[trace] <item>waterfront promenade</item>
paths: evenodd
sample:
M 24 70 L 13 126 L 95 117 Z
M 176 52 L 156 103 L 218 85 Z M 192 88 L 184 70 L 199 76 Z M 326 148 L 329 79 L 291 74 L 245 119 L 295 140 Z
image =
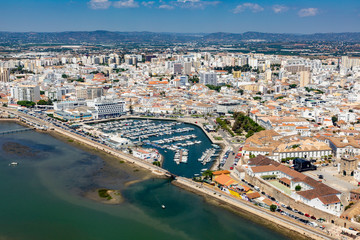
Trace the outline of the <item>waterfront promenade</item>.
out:
M 176 177 L 176 183 L 177 183 L 191 189 L 195 192 L 204 194 L 215 198 L 225 203 L 235 207 L 239 208 L 264 219 L 275 223 L 281 226 L 311 238 L 319 240 L 322 239 L 331 240 L 336 238 L 329 236 L 324 233 L 300 224 L 296 222 L 292 221 L 281 216 L 276 215 L 276 213 L 271 213 L 246 201 L 241 200 L 230 196 L 215 187 L 208 186 L 204 184 L 197 183 L 186 178 L 180 177 Z

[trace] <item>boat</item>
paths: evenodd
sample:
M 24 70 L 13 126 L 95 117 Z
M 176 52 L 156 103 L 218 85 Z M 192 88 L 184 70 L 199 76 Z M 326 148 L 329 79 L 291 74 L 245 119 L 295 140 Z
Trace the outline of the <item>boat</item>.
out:
M 11 166 L 17 166 L 19 164 L 16 162 L 12 162 L 8 165 Z
M 161 205 L 162 209 L 165 209 L 166 208 L 165 205 Z

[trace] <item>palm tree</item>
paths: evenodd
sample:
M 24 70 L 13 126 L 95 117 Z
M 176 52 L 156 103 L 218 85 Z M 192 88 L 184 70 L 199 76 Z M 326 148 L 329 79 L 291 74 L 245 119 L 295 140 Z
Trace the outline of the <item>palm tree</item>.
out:
M 203 172 L 202 175 L 205 179 L 211 178 L 209 179 L 212 180 L 213 175 L 213 171 L 209 170 L 207 170 Z

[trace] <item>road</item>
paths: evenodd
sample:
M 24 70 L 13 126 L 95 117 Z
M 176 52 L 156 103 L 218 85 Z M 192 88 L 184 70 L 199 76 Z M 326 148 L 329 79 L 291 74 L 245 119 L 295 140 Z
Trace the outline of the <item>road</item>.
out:
M 226 146 L 231 148 L 232 149 L 232 153 L 230 153 L 228 159 L 227 158 L 225 165 L 221 169 L 230 170 L 230 167 L 233 166 L 235 159 L 237 152 L 238 154 L 239 145 L 234 144 L 232 141 L 232 137 L 228 135 L 230 134 L 224 131 L 224 130 L 220 128 L 217 133 L 225 140 L 225 144 Z M 215 129 L 217 126 L 216 122 L 215 124 L 216 119 L 212 118 L 209 118 L 209 122 L 214 126 Z

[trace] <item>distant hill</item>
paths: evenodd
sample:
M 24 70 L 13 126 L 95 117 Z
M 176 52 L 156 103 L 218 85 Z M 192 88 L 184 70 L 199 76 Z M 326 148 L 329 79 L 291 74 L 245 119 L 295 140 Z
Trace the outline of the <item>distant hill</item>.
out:
M 162 33 L 148 32 L 122 32 L 100 31 L 78 31 L 76 32 L 56 32 L 52 33 L 34 32 L 27 32 L 23 33 L 15 32 L 0 32 L 0 43 L 56 43 L 77 44 L 81 43 L 104 44 L 129 43 L 162 43 L 185 42 L 196 40 L 203 35 L 195 34 Z
M 109 44 L 132 43 L 146 43 L 157 44 L 195 42 L 227 43 L 231 43 L 245 41 L 289 42 L 318 41 L 332 42 L 332 41 L 355 42 L 360 42 L 360 33 L 327 33 L 305 34 L 290 34 L 268 33 L 255 32 L 235 33 L 226 33 L 222 32 L 207 34 L 164 33 L 146 32 L 122 32 L 100 31 L 75 31 L 71 32 L 55 32 L 51 33 L 47 32 L 0 32 L 0 43 L 26 44 L 29 43 L 45 43 L 76 44 L 84 43 L 99 44 Z
M 232 33 L 226 33 L 220 32 L 218 33 L 214 33 L 204 36 L 204 40 L 211 41 L 221 41 L 230 42 L 239 41 L 260 40 L 274 42 L 291 42 L 314 41 L 326 41 L 330 42 L 333 41 L 356 42 L 360 42 L 360 32 L 348 33 L 326 33 L 304 34 L 288 34 L 270 33 L 252 32 L 238 33 L 240 34 Z

